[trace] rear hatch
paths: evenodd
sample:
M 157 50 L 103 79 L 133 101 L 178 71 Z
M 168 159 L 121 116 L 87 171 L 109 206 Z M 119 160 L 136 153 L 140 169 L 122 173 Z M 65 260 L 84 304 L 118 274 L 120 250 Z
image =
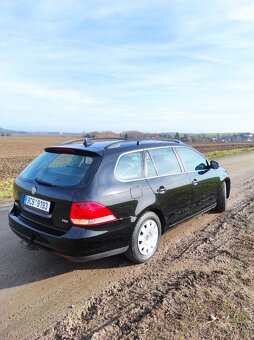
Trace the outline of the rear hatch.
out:
M 95 173 L 101 161 L 101 156 L 93 152 L 82 150 L 67 146 L 69 147 L 56 147 L 48 148 L 27 167 L 16 179 L 14 187 L 14 199 L 15 197 L 14 211 L 25 224 L 31 227 L 44 232 L 58 235 L 65 232 L 72 226 L 69 217 L 71 205 L 74 195 L 81 188 L 85 188 L 89 184 Z

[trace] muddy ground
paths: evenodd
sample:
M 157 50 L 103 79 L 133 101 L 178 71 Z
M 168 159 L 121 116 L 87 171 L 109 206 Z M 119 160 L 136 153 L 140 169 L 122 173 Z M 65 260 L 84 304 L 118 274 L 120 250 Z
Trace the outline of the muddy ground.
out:
M 110 288 L 84 302 L 85 306 L 78 309 L 72 308 L 67 315 L 38 339 L 168 339 L 254 339 L 254 204 L 253 181 L 250 181 L 245 198 L 238 202 L 227 212 L 218 216 L 214 221 L 205 225 L 203 229 L 178 241 L 159 251 L 153 260 L 141 266 L 138 275 L 130 272 L 128 276 Z

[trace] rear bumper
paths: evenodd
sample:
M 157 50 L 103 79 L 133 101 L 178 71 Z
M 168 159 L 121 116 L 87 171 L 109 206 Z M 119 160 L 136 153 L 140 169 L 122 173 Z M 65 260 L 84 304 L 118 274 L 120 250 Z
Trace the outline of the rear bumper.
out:
M 128 248 L 134 226 L 130 218 L 128 218 L 105 224 L 99 227 L 87 228 L 76 227 L 74 226 L 64 233 L 59 235 L 51 234 L 38 229 L 27 220 L 18 215 L 12 209 L 9 213 L 9 224 L 13 232 L 27 243 L 36 247 L 41 248 L 74 261 L 88 261 L 100 258 L 114 255 L 125 252 Z

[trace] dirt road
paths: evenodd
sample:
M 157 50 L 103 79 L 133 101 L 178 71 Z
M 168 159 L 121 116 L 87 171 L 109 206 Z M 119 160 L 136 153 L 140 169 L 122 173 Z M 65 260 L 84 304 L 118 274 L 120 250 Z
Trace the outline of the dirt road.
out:
M 142 289 L 144 294 L 153 291 L 149 305 L 161 297 L 158 291 L 165 289 L 166 282 L 178 282 L 179 278 L 175 273 L 178 266 L 178 259 L 184 260 L 185 248 L 189 241 L 193 243 L 193 233 L 197 232 L 195 238 L 197 247 L 208 246 L 204 241 L 204 229 L 208 226 L 219 230 L 226 223 L 226 219 L 246 219 L 251 213 L 253 206 L 248 206 L 254 183 L 254 154 L 250 153 L 219 160 L 221 164 L 228 169 L 232 180 L 232 193 L 229 203 L 229 209 L 235 207 L 223 217 L 210 213 L 181 224 L 163 236 L 158 254 L 150 263 L 137 266 L 133 265 L 122 256 L 114 257 L 84 264 L 74 264 L 40 251 L 29 252 L 21 247 L 17 237 L 8 228 L 6 208 L 0 208 L 0 234 L 1 238 L 0 255 L 0 299 L 1 303 L 0 316 L 0 339 L 30 339 L 43 332 L 65 315 L 68 310 L 71 315 L 76 314 L 81 315 L 79 311 L 87 307 L 87 312 L 82 314 L 91 321 L 88 331 L 100 331 L 94 328 L 96 324 L 104 325 L 101 330 L 105 331 L 107 324 L 107 319 L 93 317 L 98 314 L 95 310 L 100 302 L 95 299 L 87 301 L 92 295 L 106 301 L 119 296 L 119 309 L 123 309 L 120 303 L 125 298 L 119 292 L 128 290 L 128 284 L 134 285 L 134 291 L 140 296 Z M 220 280 L 219 273 L 207 273 L 202 266 L 199 257 L 200 270 L 182 272 L 184 276 L 180 281 L 193 280 L 192 275 L 198 278 L 199 282 L 204 282 L 209 286 L 206 275 L 210 275 L 211 280 Z M 66 323 L 59 323 L 59 334 L 63 335 L 67 328 L 71 329 L 70 324 L 72 319 L 68 318 Z M 162 268 L 160 280 L 156 283 L 154 279 L 156 275 L 156 269 L 162 265 L 161 260 L 169 257 Z M 145 282 L 150 282 L 145 290 L 136 278 L 146 277 Z M 100 315 L 112 315 L 106 304 L 101 309 Z M 232 212 L 238 207 L 246 211 L 240 217 Z M 111 323 L 108 331 L 117 334 L 115 325 Z M 214 235 L 214 231 L 208 228 L 206 239 Z M 46 337 L 54 336 L 57 331 L 50 331 Z M 149 307 L 145 305 L 141 308 L 149 313 Z M 118 335 L 123 336 L 122 330 L 120 326 Z M 76 324 L 76 328 L 82 327 L 82 322 Z M 197 256 L 192 248 L 186 247 L 192 249 L 191 254 Z M 180 263 L 187 266 L 187 260 Z M 121 321 L 124 326 L 128 328 L 126 322 Z M 140 320 L 137 314 L 133 319 Z M 120 279 L 127 280 L 125 285 Z M 148 329 L 146 322 L 143 329 Z M 152 317 L 160 318 L 159 314 Z M 218 267 L 218 262 L 213 265 Z M 158 289 L 153 289 L 159 284 Z M 133 303 L 134 296 L 130 299 Z M 169 271 L 171 276 L 167 276 Z

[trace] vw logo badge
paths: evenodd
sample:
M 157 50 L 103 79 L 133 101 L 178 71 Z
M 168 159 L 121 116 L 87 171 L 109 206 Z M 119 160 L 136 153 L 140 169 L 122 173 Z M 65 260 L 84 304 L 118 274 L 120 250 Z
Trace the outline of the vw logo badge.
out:
M 35 194 L 37 189 L 36 189 L 35 185 L 34 187 L 32 187 L 31 193 L 34 195 Z

